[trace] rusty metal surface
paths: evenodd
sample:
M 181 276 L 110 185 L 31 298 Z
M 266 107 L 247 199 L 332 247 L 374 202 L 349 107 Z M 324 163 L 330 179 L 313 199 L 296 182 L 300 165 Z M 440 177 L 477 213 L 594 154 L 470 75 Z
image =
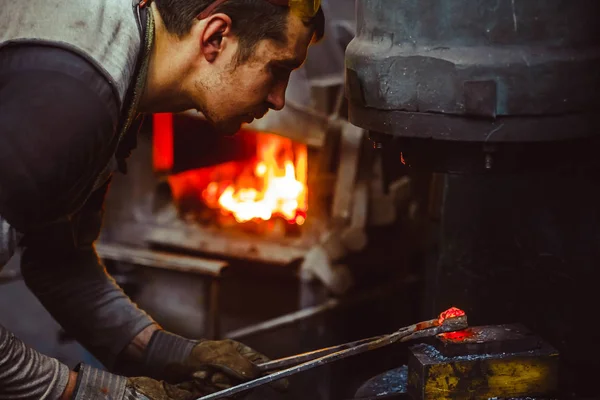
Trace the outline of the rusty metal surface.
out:
M 357 0 L 357 36 L 346 49 L 347 87 L 351 122 L 364 128 L 406 137 L 434 138 L 444 140 L 487 141 L 492 142 L 553 140 L 557 138 L 586 136 L 598 133 L 599 122 L 590 117 L 600 104 L 600 63 L 600 3 L 594 0 L 513 0 L 509 1 L 485 0 Z
M 432 339 L 431 344 L 422 344 L 411 347 L 411 352 L 416 355 L 418 359 L 426 360 L 425 363 L 446 363 L 460 361 L 471 361 L 483 363 L 487 360 L 498 359 L 511 356 L 511 354 L 524 353 L 534 354 L 536 350 L 548 347 L 539 338 L 523 326 L 518 324 L 498 325 L 471 327 L 461 331 L 441 334 Z M 407 366 L 402 367 L 388 371 L 369 380 L 361 386 L 354 396 L 355 399 L 396 399 L 409 398 L 407 393 L 409 370 Z M 420 358 L 424 353 L 425 357 Z M 472 380 L 468 378 L 464 380 Z
M 397 399 L 416 400 L 407 394 L 408 378 L 408 366 L 405 365 L 398 368 L 390 370 L 374 377 L 363 384 L 357 391 L 353 399 L 358 400 L 380 400 Z M 524 397 L 519 398 L 512 398 L 504 400 L 543 400 L 542 398 Z M 500 398 L 494 398 L 490 400 L 500 400 Z
M 409 371 L 407 391 L 412 398 L 433 400 L 440 399 L 506 398 L 535 397 L 548 398 L 557 395 L 558 367 L 558 351 L 544 342 L 539 348 L 527 351 L 460 355 L 448 358 L 428 344 L 423 343 L 410 347 L 411 357 L 408 364 Z

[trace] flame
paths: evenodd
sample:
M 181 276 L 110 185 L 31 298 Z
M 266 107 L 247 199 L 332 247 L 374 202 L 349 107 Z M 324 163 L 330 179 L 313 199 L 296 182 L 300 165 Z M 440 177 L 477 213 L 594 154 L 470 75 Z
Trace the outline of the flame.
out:
M 307 151 L 306 146 L 295 144 L 289 139 L 274 135 L 261 134 L 257 136 L 257 158 L 249 162 L 239 175 L 228 181 L 213 181 L 208 184 L 202 193 L 202 197 L 207 205 L 220 208 L 223 212 L 232 214 L 237 222 L 241 223 L 253 220 L 268 220 L 275 216 L 282 217 L 291 223 L 301 225 L 306 221 L 307 203 Z
M 460 309 L 455 307 L 452 307 L 447 310 L 443 312 L 439 315 L 438 323 L 441 325 L 447 319 L 459 317 L 466 315 L 464 311 Z

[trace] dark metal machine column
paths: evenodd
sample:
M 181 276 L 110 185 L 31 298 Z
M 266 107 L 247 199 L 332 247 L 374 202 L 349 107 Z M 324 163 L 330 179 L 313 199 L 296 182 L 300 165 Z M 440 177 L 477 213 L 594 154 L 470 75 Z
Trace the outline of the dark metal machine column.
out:
M 600 304 L 597 286 L 600 279 L 600 178 L 598 163 L 600 148 L 600 1 L 590 0 L 357 0 L 357 37 L 350 43 L 346 55 L 346 87 L 351 122 L 368 130 L 374 142 L 388 158 L 400 160 L 414 170 L 446 172 L 438 261 L 429 266 L 426 299 L 427 316 L 453 304 L 466 310 L 472 325 L 522 323 L 560 350 L 562 395 L 597 396 L 597 373 L 600 369 L 600 333 L 590 325 Z
M 549 144 L 593 136 L 599 133 L 600 121 L 597 117 L 600 98 L 600 45 L 599 2 L 592 0 L 357 0 L 357 36 L 349 45 L 346 53 L 347 89 L 351 122 L 371 131 L 374 140 L 389 141 L 381 132 L 399 138 L 406 162 L 412 166 L 425 166 L 447 171 L 506 169 L 533 164 L 532 160 L 548 155 L 544 162 L 553 164 L 558 150 Z M 516 150 L 511 144 L 521 144 Z

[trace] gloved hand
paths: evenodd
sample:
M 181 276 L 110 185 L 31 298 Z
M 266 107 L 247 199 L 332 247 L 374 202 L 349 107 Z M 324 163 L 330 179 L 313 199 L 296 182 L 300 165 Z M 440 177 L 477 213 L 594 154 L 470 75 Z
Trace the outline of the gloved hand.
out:
M 194 400 L 208 393 L 205 393 L 194 390 L 189 390 L 195 386 L 188 384 L 172 385 L 163 381 L 159 381 L 146 377 L 135 377 L 127 379 L 127 381 L 124 400 Z
M 198 390 L 209 393 L 219 391 L 249 380 L 258 378 L 261 374 L 256 365 L 270 360 L 266 357 L 244 344 L 231 340 L 222 340 L 216 341 L 206 340 L 192 341 L 162 330 L 157 330 L 153 335 L 146 349 L 144 364 L 148 375 L 160 379 L 164 379 L 172 383 L 177 383 L 193 379 Z M 272 387 L 278 390 L 286 390 L 288 385 L 287 379 L 271 383 Z
M 104 371 L 82 364 L 79 368 L 76 386 L 71 398 L 75 400 L 98 400 L 102 399 L 121 400 L 194 400 L 208 393 L 198 390 L 195 385 L 188 383 L 184 383 L 177 385 L 172 385 L 163 381 L 159 381 L 146 377 L 141 377 L 127 378 Z

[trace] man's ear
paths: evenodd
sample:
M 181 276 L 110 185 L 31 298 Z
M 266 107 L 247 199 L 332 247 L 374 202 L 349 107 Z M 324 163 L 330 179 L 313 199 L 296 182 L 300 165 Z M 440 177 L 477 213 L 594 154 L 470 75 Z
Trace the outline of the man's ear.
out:
M 213 62 L 224 48 L 224 43 L 223 39 L 231 35 L 231 19 L 228 15 L 221 13 L 212 15 L 205 19 L 205 27 L 202 31 L 200 38 L 200 48 L 202 53 L 208 62 Z

